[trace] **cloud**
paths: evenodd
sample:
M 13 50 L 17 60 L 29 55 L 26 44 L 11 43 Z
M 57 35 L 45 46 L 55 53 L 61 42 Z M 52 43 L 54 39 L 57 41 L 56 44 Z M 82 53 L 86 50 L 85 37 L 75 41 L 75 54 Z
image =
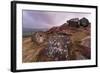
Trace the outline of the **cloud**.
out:
M 57 26 L 61 25 L 67 21 L 68 20 L 72 18 L 74 18 L 79 17 L 77 18 L 87 17 L 89 20 L 91 18 L 90 14 L 83 13 L 79 13 L 67 12 L 55 12 L 45 11 L 41 11 L 27 10 L 23 10 L 23 27 L 26 28 L 51 28 L 53 26 Z

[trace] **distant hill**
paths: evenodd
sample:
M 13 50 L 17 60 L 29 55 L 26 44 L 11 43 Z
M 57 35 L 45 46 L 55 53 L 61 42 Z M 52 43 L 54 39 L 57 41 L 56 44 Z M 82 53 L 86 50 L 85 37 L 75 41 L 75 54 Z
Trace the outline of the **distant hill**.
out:
M 43 31 L 47 31 L 49 29 L 47 28 L 23 28 L 23 32 L 34 32 Z
M 24 38 L 25 37 L 32 35 L 33 32 L 45 31 L 44 32 L 48 30 L 47 28 L 41 28 L 43 29 L 35 28 L 31 29 L 33 28 L 23 28 L 22 30 Z

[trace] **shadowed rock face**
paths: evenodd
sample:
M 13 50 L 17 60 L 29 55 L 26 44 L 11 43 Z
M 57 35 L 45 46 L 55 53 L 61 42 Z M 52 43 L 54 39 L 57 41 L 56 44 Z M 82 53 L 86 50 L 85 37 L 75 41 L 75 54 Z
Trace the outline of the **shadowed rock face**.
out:
M 84 56 L 87 56 L 85 57 L 90 59 L 91 57 L 91 41 L 90 36 L 88 36 L 86 37 L 83 39 L 82 38 L 81 48 L 81 52 L 82 52 Z
M 90 36 L 88 36 L 83 39 L 82 40 L 81 45 L 82 45 L 86 47 L 91 48 L 90 45 L 91 47 L 91 41 Z
M 84 27 L 87 27 L 90 23 L 88 19 L 84 17 L 81 19 L 80 20 L 80 25 Z
M 73 18 L 67 21 L 67 22 L 69 26 L 74 27 L 79 27 L 80 25 L 80 23 L 79 18 Z

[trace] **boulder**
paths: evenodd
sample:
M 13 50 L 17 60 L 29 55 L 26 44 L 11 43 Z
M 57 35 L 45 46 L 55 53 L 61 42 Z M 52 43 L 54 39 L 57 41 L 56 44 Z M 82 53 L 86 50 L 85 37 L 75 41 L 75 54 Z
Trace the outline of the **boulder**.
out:
M 80 25 L 84 27 L 87 27 L 90 23 L 88 19 L 84 17 L 81 19 L 80 20 Z

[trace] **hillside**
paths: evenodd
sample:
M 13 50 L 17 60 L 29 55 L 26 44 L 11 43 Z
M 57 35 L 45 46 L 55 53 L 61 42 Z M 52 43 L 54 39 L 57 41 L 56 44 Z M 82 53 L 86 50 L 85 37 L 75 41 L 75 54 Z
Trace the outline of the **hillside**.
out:
M 44 32 L 43 31 L 41 32 L 37 32 L 37 33 L 32 36 L 34 37 L 28 36 L 30 37 L 23 37 L 23 42 L 22 40 L 23 46 L 23 52 L 22 50 L 23 57 L 23 61 L 24 63 L 29 62 L 39 62 L 50 61 L 71 60 L 75 60 L 90 59 L 91 57 L 91 46 L 90 48 L 91 44 L 90 35 L 91 30 L 90 25 L 89 25 L 85 27 L 82 26 L 78 27 L 74 27 L 70 26 L 66 23 L 62 24 L 61 26 L 57 27 L 53 27 L 48 30 Z M 57 34 L 61 33 L 66 34 L 66 36 L 61 38 L 57 37 L 60 36 Z M 56 45 L 53 45 L 59 43 L 62 48 L 59 48 L 58 44 L 55 48 L 54 46 Z M 48 43 L 50 42 L 53 43 L 55 41 L 59 41 L 53 44 Z M 43 39 L 40 43 L 39 40 L 39 39 Z M 67 52 L 60 51 L 58 50 L 64 50 Z M 67 48 L 65 48 L 62 46 L 67 46 Z M 52 48 L 49 50 L 48 50 L 51 46 Z M 58 47 L 55 51 L 54 49 L 57 47 Z M 56 37 L 57 38 L 54 38 L 52 37 Z M 85 44 L 87 43 L 90 45 Z M 38 40 L 36 40 L 37 38 Z M 67 43 L 68 41 L 68 45 Z M 49 44 L 49 48 L 48 46 Z M 68 39 L 69 38 L 71 39 Z

